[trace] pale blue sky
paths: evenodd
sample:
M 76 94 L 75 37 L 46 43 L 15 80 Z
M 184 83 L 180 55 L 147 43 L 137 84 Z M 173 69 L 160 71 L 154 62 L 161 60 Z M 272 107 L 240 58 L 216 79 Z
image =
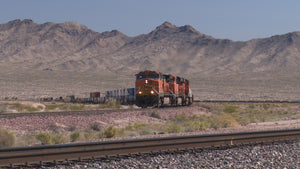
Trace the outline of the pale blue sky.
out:
M 135 36 L 148 33 L 164 22 L 168 21 L 177 26 L 190 25 L 202 33 L 218 38 L 244 41 L 256 38 L 263 38 L 295 31 L 300 31 L 300 0 L 0 0 L 0 23 L 3 24 L 15 19 L 30 19 L 39 24 L 47 22 L 51 22 L 60 23 L 68 21 L 73 21 L 86 26 L 91 29 L 98 32 L 110 31 L 116 29 L 129 36 Z

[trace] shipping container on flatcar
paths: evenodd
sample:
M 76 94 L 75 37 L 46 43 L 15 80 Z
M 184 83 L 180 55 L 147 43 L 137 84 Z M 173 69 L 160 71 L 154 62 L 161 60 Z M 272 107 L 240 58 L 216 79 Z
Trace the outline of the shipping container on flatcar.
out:
M 90 93 L 91 103 L 97 104 L 100 103 L 100 92 L 92 92 Z
M 113 99 L 119 101 L 120 101 L 121 104 L 133 104 L 135 101 L 135 88 L 125 88 L 121 89 L 117 89 L 104 92 L 106 93 L 105 99 L 107 100 L 109 99 Z

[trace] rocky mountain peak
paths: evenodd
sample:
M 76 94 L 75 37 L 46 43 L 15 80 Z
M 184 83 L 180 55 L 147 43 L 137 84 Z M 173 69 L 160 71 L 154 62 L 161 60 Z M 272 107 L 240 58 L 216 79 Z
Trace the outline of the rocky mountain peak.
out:
M 195 29 L 191 26 L 189 25 L 184 25 L 186 26 L 179 27 L 179 31 L 181 32 L 192 33 L 202 34 L 200 32 Z
M 34 24 L 33 20 L 29 19 L 24 19 L 24 20 L 20 22 L 23 24 L 28 24 L 26 25 L 33 24 Z
M 86 26 L 78 24 L 78 23 L 71 21 L 70 22 L 66 22 L 55 25 L 57 26 L 55 27 L 63 30 L 66 30 L 67 32 L 70 31 L 75 32 L 73 31 L 78 32 L 80 32 L 89 30 Z
M 23 25 L 27 25 L 36 24 L 32 21 L 34 20 L 29 19 L 19 20 L 21 19 L 17 19 L 12 21 L 11 21 L 7 23 L 7 25 L 14 26 L 19 26 L 25 24 Z
M 111 30 L 113 31 L 108 31 L 101 33 L 102 37 L 106 38 L 116 36 L 128 37 L 126 35 L 117 30 Z
M 30 19 L 25 19 L 23 20 L 18 19 L 11 21 L 5 24 L 0 24 L 0 30 L 7 30 L 12 28 L 16 28 L 24 25 L 34 25 L 35 23 Z
M 81 25 L 75 22 L 71 21 L 67 22 L 65 22 L 60 24 L 61 26 L 65 28 L 78 29 L 83 29 L 81 28 L 87 29 L 87 27 L 83 25 Z
M 156 30 L 168 29 L 172 28 L 171 29 L 177 28 L 177 27 L 169 22 L 165 21 L 164 23 L 157 27 L 156 26 Z

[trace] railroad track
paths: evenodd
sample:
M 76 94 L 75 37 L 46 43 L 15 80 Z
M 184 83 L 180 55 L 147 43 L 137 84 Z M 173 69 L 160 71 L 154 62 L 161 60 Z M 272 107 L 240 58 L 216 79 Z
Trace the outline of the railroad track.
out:
M 280 100 L 195 100 L 192 102 L 201 103 L 199 102 L 206 103 L 284 103 L 299 104 L 300 102 L 300 101 L 294 100 L 296 101 Z
M 89 110 L 71 111 L 63 111 L 45 112 L 33 112 L 15 113 L 2 113 L 1 112 L 0 117 L 13 117 L 30 116 L 34 116 L 39 115 L 37 116 L 44 115 L 85 115 L 100 114 L 114 112 L 124 112 L 136 110 L 134 111 L 142 110 L 140 109 L 101 109 L 99 110 Z
M 90 158 L 91 159 L 113 156 L 117 157 L 123 155 L 156 152 L 180 150 L 200 148 L 211 147 L 232 146 L 256 143 L 262 143 L 295 139 L 300 139 L 300 128 L 296 129 L 280 130 L 267 131 L 245 132 L 236 133 L 216 134 L 185 136 L 164 137 L 158 138 L 135 139 L 129 140 L 108 141 L 88 143 L 65 144 L 57 145 L 36 146 L 28 147 L 0 148 L 0 167 L 14 167 L 19 165 L 24 166 L 30 166 L 43 165 L 50 162 L 55 164 L 58 163 L 67 163 L 72 160 L 78 160 Z
M 118 108 L 110 109 L 105 109 L 91 110 L 87 110 L 69 111 L 62 111 L 44 112 L 31 112 L 13 113 L 0 113 L 0 118 L 5 118 L 9 117 L 11 118 L 15 117 L 30 116 L 45 116 L 52 115 L 50 116 L 57 115 L 89 115 L 109 113 L 116 112 L 121 112 L 140 111 L 150 111 L 153 109 L 158 109 L 155 107 L 151 107 L 147 108 L 143 108 L 123 109 L 116 109 Z M 165 107 L 160 107 L 162 108 L 171 109 L 175 109 L 183 106 L 173 107 L 163 106 Z

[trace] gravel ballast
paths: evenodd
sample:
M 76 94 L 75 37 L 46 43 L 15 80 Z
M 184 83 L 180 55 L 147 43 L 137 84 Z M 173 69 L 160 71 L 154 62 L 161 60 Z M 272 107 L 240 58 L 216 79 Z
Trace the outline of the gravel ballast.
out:
M 112 169 L 129 168 L 168 168 L 172 169 L 183 168 L 218 168 L 222 169 L 227 168 L 278 168 L 282 169 L 286 168 L 291 169 L 296 169 L 300 167 L 300 163 L 299 159 L 300 153 L 300 140 L 293 140 L 295 141 L 283 142 L 279 142 L 267 144 L 260 144 L 239 146 L 235 147 L 219 148 L 210 148 L 185 151 L 180 153 L 170 153 L 141 155 L 133 157 L 98 161 L 87 163 L 76 163 L 68 166 L 60 165 L 52 167 L 44 167 L 49 169 L 64 168 L 72 169 L 87 168 L 108 168 Z

